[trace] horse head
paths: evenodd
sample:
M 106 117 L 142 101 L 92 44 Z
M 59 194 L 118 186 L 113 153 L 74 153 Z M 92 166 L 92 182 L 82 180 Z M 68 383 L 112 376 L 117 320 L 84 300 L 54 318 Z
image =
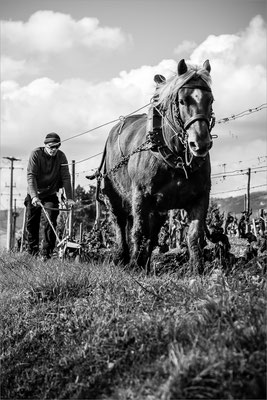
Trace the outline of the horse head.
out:
M 197 70 L 189 69 L 184 60 L 181 60 L 178 65 L 177 71 L 179 79 L 184 82 L 180 87 L 177 94 L 176 105 L 179 117 L 178 120 L 185 135 L 190 152 L 197 157 L 205 157 L 211 148 L 213 143 L 211 134 L 210 133 L 212 127 L 213 117 L 212 107 L 213 97 L 210 86 L 210 72 L 211 68 L 208 60 L 204 61 L 203 68 Z

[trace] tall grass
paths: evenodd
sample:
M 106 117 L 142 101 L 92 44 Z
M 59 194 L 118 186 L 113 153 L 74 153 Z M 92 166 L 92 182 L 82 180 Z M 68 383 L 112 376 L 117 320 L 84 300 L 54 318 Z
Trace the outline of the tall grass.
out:
M 237 265 L 234 270 L 225 274 L 218 263 L 214 263 L 207 274 L 201 277 L 190 272 L 178 273 L 179 267 L 157 276 L 147 276 L 143 273 L 125 270 L 107 261 L 78 264 L 52 260 L 45 263 L 22 254 L 3 254 L 0 257 L 2 279 L 1 306 L 2 335 L 1 340 L 1 399 L 129 399 L 266 399 L 266 363 L 265 354 L 266 346 L 265 293 L 266 285 L 263 263 L 256 259 L 247 264 Z

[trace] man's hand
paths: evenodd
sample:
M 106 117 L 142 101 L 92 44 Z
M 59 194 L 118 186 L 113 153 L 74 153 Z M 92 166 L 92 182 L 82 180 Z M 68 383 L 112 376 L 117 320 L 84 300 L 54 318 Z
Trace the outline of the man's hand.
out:
M 32 205 L 36 207 L 41 205 L 41 202 L 39 198 L 37 197 L 33 197 L 32 200 Z
M 74 200 L 70 199 L 67 199 L 66 203 L 68 207 L 71 207 L 69 208 L 73 207 L 75 203 Z

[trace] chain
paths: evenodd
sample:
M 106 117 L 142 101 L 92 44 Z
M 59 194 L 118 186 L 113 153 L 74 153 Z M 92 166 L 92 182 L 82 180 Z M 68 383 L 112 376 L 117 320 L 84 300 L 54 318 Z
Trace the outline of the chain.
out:
M 148 139 L 129 154 L 128 155 L 121 158 L 121 159 L 115 166 L 105 173 L 101 175 L 101 179 L 106 177 L 107 176 L 116 172 L 123 166 L 127 164 L 131 156 L 132 156 L 137 153 L 144 151 L 148 151 L 152 147 L 152 143 L 150 139 Z

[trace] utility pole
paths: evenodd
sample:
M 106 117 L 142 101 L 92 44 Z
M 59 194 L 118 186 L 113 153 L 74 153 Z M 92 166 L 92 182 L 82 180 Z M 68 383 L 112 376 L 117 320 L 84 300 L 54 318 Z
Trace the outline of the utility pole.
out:
M 248 177 L 247 192 L 247 207 L 248 217 L 249 219 L 250 209 L 250 188 L 251 172 L 251 168 L 248 168 Z
M 10 178 L 10 192 L 9 205 L 7 223 L 7 250 L 10 251 L 12 246 L 12 217 L 13 197 L 13 177 L 14 165 L 13 167 L 14 161 L 21 161 L 21 160 L 14 157 L 4 157 L 2 158 L 8 159 L 11 163 L 11 168 L 10 166 L 11 171 Z
M 73 200 L 75 200 L 75 160 L 72 160 L 72 192 Z
M 16 199 L 14 199 L 14 210 L 12 214 L 13 220 L 12 228 L 11 239 L 11 248 L 14 248 L 15 246 L 15 240 L 16 224 L 17 214 Z
M 246 233 L 250 232 L 250 226 L 249 222 L 250 216 L 250 186 L 251 172 L 251 168 L 248 168 L 248 172 L 247 173 L 248 177 L 247 190 L 247 202 L 246 219 Z
M 75 160 L 72 160 L 72 191 L 73 201 L 75 197 Z M 72 241 L 73 233 L 73 209 L 72 207 L 70 211 L 69 222 L 69 236 Z

